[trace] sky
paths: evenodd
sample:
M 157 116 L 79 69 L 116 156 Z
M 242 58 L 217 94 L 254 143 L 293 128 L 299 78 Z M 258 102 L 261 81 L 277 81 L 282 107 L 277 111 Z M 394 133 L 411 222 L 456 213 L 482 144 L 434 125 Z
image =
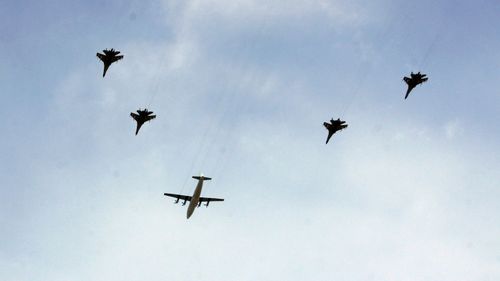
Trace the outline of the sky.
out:
M 468 1 L 320 0 L 263 1 L 259 0 L 59 1 L 3 1 L 0 10 L 0 131 L 0 281 L 62 280 L 312 280 L 485 281 L 500 280 L 500 91 L 496 85 L 500 78 L 500 2 L 493 0 Z M 191 194 L 197 182 L 190 177 L 201 173 L 214 179 L 204 185 L 202 196 L 226 198 L 224 202 L 198 208 L 188 221 L 185 207 L 164 196 L 163 192 Z M 102 79 L 102 64 L 94 55 L 106 47 L 121 50 L 125 59 L 113 64 Z M 406 86 L 402 78 L 414 70 L 428 74 L 430 80 L 416 88 L 405 101 Z M 130 112 L 146 107 L 158 117 L 143 126 L 137 137 Z M 327 146 L 323 122 L 332 118 L 346 120 L 350 127 L 334 135 Z

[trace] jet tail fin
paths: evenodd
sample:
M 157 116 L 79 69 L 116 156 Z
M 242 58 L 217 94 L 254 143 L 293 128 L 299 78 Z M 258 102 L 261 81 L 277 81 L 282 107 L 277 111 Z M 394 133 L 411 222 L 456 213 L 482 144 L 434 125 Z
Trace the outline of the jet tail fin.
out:
M 193 179 L 202 180 L 210 180 L 213 178 L 202 176 L 192 176 Z

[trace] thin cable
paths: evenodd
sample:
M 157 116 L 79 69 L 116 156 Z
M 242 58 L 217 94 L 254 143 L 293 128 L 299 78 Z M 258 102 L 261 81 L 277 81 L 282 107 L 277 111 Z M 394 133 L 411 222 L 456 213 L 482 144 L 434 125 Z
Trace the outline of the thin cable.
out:
M 365 78 L 371 73 L 373 68 L 373 64 L 365 65 L 361 63 L 359 67 L 358 74 L 356 77 L 360 77 L 356 80 L 355 79 L 356 86 L 349 99 L 344 105 L 340 111 L 340 116 L 344 116 L 354 103 L 357 99 L 367 79 Z M 387 38 L 389 34 L 393 32 L 393 27 L 402 26 L 409 21 L 409 16 L 411 9 L 410 7 L 404 8 L 403 6 L 404 13 L 399 16 L 395 16 L 395 12 L 396 8 L 393 8 L 393 11 L 391 13 L 393 16 L 389 23 L 387 28 L 383 32 L 379 29 L 378 34 L 375 38 L 386 38 L 383 40 L 384 44 L 381 48 L 383 50 L 387 49 L 387 45 L 391 42 L 391 44 L 393 40 L 389 40 Z M 409 35 L 406 32 L 405 35 Z
M 183 185 L 180 191 L 184 191 L 188 179 L 189 179 L 196 169 L 196 167 L 203 167 L 203 163 L 209 152 L 209 149 L 206 148 L 207 144 L 209 141 L 209 132 L 213 131 L 213 128 L 219 123 L 221 118 L 214 118 L 210 123 L 205 129 L 203 134 L 197 146 L 198 147 L 197 152 L 194 156 L 193 161 L 192 161 L 185 180 Z M 216 99 L 212 104 L 211 108 L 215 108 L 216 109 L 220 108 L 223 103 L 224 98 L 228 88 L 228 84 L 226 82 L 224 90 L 220 92 L 225 94 L 219 94 Z M 233 52 L 235 55 L 238 50 L 234 49 Z M 235 68 L 231 66 L 230 72 Z M 221 112 L 221 110 L 216 110 L 216 112 Z
M 147 104 L 147 108 L 151 107 L 152 103 L 158 92 L 160 81 L 161 74 L 167 59 L 168 55 L 168 49 L 162 53 L 160 60 L 160 64 L 158 66 L 155 77 L 155 81 L 150 89 L 150 98 L 148 103 Z
M 235 141 L 233 137 L 230 133 L 235 126 L 234 122 L 228 124 L 228 128 L 225 132 L 226 137 L 224 137 L 222 142 L 219 146 L 219 151 L 218 155 L 214 161 L 214 176 L 219 177 L 220 173 L 224 170 L 226 166 L 229 162 L 226 156 L 227 154 L 231 154 L 236 148 Z M 232 109 L 237 110 L 238 116 L 239 116 L 247 112 L 251 105 L 246 101 L 251 92 L 249 91 L 244 91 L 244 93 L 237 102 Z M 260 29 L 259 33 L 263 34 L 265 29 L 268 25 L 269 18 L 266 18 Z M 231 112 L 231 108 L 225 110 L 224 116 L 229 114 Z M 232 118 L 232 120 L 237 120 L 237 118 Z M 244 85 L 240 85 L 241 88 Z M 240 103 L 243 102 L 243 105 Z
M 223 159 L 227 153 L 228 149 L 227 143 L 231 139 L 228 137 L 224 138 L 221 143 L 220 140 L 218 145 L 216 145 L 216 141 L 219 140 L 220 135 L 221 129 L 221 123 L 232 110 L 236 108 L 240 109 L 235 116 L 232 117 L 232 120 L 237 120 L 237 117 L 243 113 L 242 106 L 240 106 L 240 102 L 245 102 L 246 107 L 249 103 L 246 103 L 247 97 L 250 93 L 250 91 L 244 91 L 244 95 L 238 95 L 241 91 L 238 89 L 234 89 L 231 93 L 227 99 L 228 101 L 227 105 L 233 104 L 233 107 L 226 106 L 225 110 L 220 111 L 222 113 L 218 119 L 218 125 L 215 132 L 210 145 L 210 152 L 207 148 L 207 152 L 204 156 L 201 164 L 205 165 L 207 157 L 212 154 L 213 150 L 217 149 L 217 156 L 215 156 L 215 160 L 212 166 L 215 174 L 221 162 L 220 159 Z M 262 24 L 258 33 L 262 35 L 264 30 L 267 26 L 268 22 L 268 17 Z M 246 50 L 254 48 L 256 43 L 254 40 L 252 44 L 247 44 L 245 48 Z M 251 62 L 247 62 L 246 64 L 238 68 L 244 71 L 241 72 L 245 74 L 244 70 L 249 68 L 247 66 Z M 227 126 L 230 128 L 235 126 L 230 123 Z M 221 153 L 220 148 L 223 147 L 224 149 Z M 241 49 L 239 49 L 237 53 L 241 53 Z M 241 83 L 239 86 L 242 87 Z M 225 131 L 226 133 L 229 131 Z

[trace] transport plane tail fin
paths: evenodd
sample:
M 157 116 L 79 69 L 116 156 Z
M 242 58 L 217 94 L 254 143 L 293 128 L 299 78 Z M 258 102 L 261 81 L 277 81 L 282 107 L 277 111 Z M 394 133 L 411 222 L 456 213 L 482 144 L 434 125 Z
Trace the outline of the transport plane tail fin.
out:
M 210 180 L 213 178 L 203 176 L 203 175 L 199 176 L 192 176 L 193 179 L 202 180 Z

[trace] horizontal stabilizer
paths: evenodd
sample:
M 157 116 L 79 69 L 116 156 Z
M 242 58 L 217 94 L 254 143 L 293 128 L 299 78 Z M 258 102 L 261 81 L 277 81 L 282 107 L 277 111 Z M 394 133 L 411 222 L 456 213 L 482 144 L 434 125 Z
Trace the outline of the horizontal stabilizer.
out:
M 192 176 L 193 179 L 202 180 L 210 180 L 213 178 L 202 176 Z

